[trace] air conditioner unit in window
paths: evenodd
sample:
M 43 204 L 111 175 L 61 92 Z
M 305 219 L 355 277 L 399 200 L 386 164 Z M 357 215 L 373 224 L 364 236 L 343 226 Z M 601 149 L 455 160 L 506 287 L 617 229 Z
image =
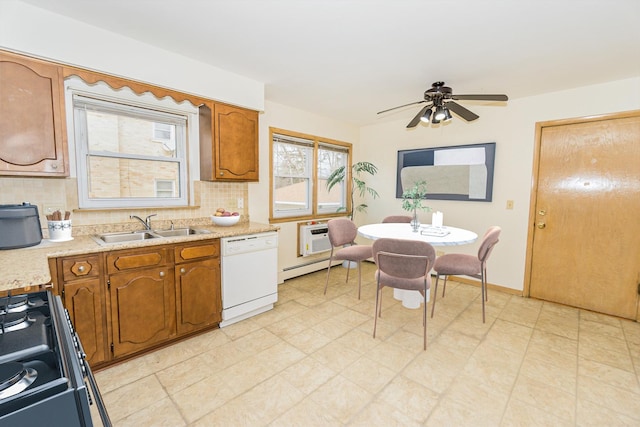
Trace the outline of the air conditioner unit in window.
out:
M 300 237 L 299 248 L 301 256 L 307 256 L 328 251 L 332 248 L 328 236 L 328 228 L 327 224 L 314 224 L 312 225 L 305 225 L 300 227 Z

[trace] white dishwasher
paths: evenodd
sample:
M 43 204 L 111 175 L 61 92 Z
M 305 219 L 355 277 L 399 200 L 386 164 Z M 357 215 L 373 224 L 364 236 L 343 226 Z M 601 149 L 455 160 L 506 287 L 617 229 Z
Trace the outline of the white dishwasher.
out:
M 219 326 L 223 327 L 271 309 L 277 300 L 277 264 L 278 238 L 277 231 L 225 238 L 221 238 L 221 261 L 222 303 L 223 307 L 222 316 L 222 321 Z

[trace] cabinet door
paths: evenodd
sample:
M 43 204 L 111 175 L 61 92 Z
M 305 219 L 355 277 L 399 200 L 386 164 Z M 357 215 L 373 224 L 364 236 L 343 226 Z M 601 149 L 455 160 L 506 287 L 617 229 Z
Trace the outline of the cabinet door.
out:
M 79 336 L 88 361 L 91 366 L 107 361 L 106 317 L 104 299 L 104 289 L 100 278 L 88 280 L 80 280 L 63 285 L 62 295 L 64 306 L 68 310 L 73 326 Z
M 221 321 L 221 315 L 222 307 L 220 295 L 220 272 L 219 257 L 200 261 L 185 263 L 176 267 L 176 297 L 178 321 L 177 321 L 178 334 L 188 333 L 217 324 Z
M 109 276 L 111 305 L 113 352 L 115 358 L 147 348 L 165 341 L 175 336 L 176 326 L 176 314 L 174 276 L 174 269 L 170 267 L 135 270 L 128 272 Z
M 0 175 L 52 176 L 68 176 L 67 157 L 66 128 L 64 114 L 64 97 L 62 71 L 60 66 L 16 55 L 0 52 Z
M 221 104 L 214 104 L 214 122 L 213 126 L 215 158 L 215 179 L 224 180 L 258 181 L 258 112 Z

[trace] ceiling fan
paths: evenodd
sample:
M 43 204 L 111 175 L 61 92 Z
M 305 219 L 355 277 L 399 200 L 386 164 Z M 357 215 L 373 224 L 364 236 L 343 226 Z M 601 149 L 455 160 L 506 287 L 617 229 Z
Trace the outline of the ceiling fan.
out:
M 409 123 L 406 128 L 413 128 L 421 121 L 426 122 L 430 122 L 435 124 L 448 121 L 452 118 L 449 109 L 467 121 L 473 121 L 480 117 L 453 100 L 494 101 L 508 101 L 507 95 L 501 94 L 489 94 L 457 95 L 453 94 L 451 88 L 446 86 L 444 82 L 439 81 L 432 84 L 432 87 L 424 92 L 424 100 L 418 101 L 384 110 L 377 113 L 380 114 L 412 105 L 427 103 Z

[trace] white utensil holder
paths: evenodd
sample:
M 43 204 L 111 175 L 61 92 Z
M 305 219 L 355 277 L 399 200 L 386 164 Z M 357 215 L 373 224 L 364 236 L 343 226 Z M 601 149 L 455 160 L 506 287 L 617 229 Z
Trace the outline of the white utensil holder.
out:
M 49 240 L 53 241 L 66 241 L 72 239 L 72 225 L 71 220 L 63 220 L 59 221 L 48 221 Z

